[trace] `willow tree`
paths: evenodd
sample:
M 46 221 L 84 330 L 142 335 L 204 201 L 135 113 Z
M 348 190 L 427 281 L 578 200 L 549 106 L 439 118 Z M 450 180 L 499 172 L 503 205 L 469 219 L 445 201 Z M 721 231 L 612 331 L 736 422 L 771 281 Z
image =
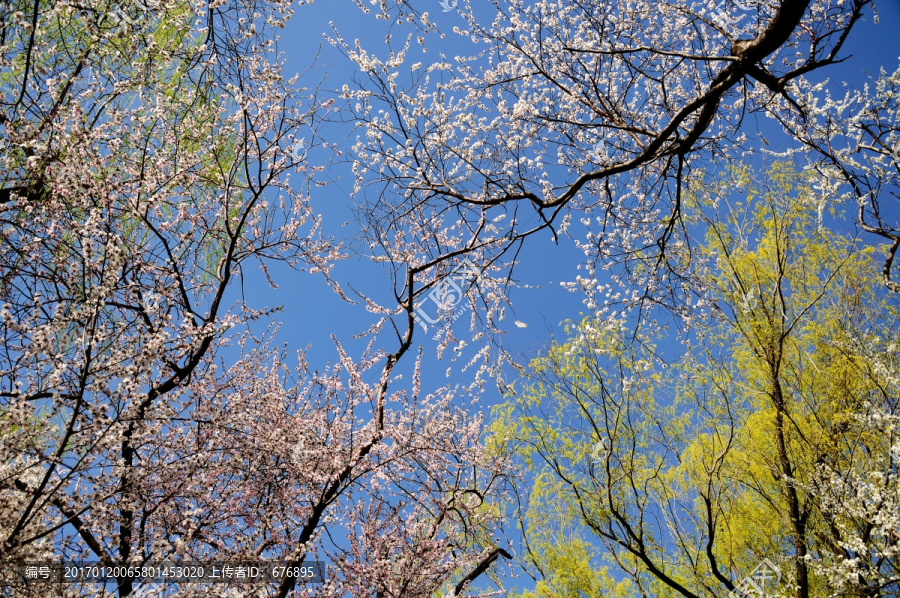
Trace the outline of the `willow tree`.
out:
M 705 281 L 714 303 L 708 318 L 698 318 L 686 340 L 687 350 L 668 367 L 673 343 L 627 324 L 589 319 L 569 327 L 570 337 L 534 361 L 494 423 L 494 441 L 521 459 L 528 482 L 521 519 L 525 541 L 524 566 L 537 577 L 539 589 L 524 595 L 569 596 L 576 585 L 621 596 L 720 596 L 767 584 L 768 595 L 803 597 L 836 595 L 881 596 L 897 591 L 897 535 L 889 526 L 897 518 L 896 433 L 884 434 L 897 410 L 897 378 L 883 365 L 895 359 L 898 308 L 878 282 L 878 256 L 855 239 L 822 228 L 815 198 L 803 177 L 790 168 L 776 166 L 761 186 L 742 175 L 738 200 L 708 180 L 709 192 L 692 206 L 706 214 L 723 214 L 696 224 L 707 232 L 683 258 L 696 260 L 699 279 Z M 874 339 L 892 348 L 876 360 L 860 349 L 862 339 Z

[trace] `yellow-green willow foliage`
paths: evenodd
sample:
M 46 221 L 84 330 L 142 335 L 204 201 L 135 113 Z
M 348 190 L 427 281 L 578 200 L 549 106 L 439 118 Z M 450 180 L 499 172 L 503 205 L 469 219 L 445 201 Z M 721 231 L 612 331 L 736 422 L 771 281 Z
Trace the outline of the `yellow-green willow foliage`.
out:
M 891 437 L 883 428 L 862 425 L 860 417 L 873 411 L 892 417 L 897 400 L 896 378 L 861 348 L 869 338 L 896 349 L 896 305 L 880 284 L 876 252 L 852 238 L 829 230 L 802 174 L 786 165 L 775 165 L 760 184 L 743 171 L 735 174 L 740 188 L 726 201 L 713 195 L 692 198 L 708 217 L 692 224 L 699 233 L 691 255 L 713 309 L 709 317 L 694 322 L 683 352 L 666 363 L 659 355 L 673 353 L 672 340 L 625 322 L 586 320 L 566 327 L 568 338 L 534 360 L 515 391 L 497 410 L 493 430 L 496 447 L 516 453 L 525 469 L 522 502 L 523 564 L 538 580 L 537 588 L 523 596 L 558 597 L 581 596 L 728 596 L 765 558 L 781 572 L 780 581 L 768 580 L 767 595 L 806 598 L 812 596 L 879 596 L 896 591 L 896 551 L 867 549 L 864 532 L 895 513 L 842 510 L 833 493 L 822 491 L 829 477 L 851 471 L 866 472 L 888 470 L 879 500 L 896 489 Z M 890 534 L 881 529 L 880 545 L 890 547 Z M 834 571 L 850 571 L 841 584 Z

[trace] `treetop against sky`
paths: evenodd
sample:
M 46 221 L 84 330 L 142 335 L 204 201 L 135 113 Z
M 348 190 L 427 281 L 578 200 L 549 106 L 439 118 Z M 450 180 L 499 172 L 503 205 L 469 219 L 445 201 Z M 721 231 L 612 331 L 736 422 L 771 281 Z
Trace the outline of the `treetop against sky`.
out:
M 557 357 L 551 338 L 583 330 L 620 331 L 617 350 L 652 354 L 634 369 L 687 363 L 700 340 L 719 333 L 728 317 L 759 356 L 741 355 L 772 388 L 735 411 L 734 422 L 763 421 L 764 438 L 728 431 L 756 460 L 752 474 L 775 476 L 754 488 L 761 497 L 784 496 L 786 552 L 773 560 L 798 598 L 832 586 L 860 592 L 891 581 L 895 545 L 884 519 L 897 502 L 874 513 L 840 503 L 848 487 L 893 476 L 893 445 L 870 441 L 893 418 L 891 345 L 870 338 L 887 320 L 843 296 L 822 294 L 847 309 L 829 314 L 847 357 L 815 345 L 843 375 L 867 360 L 878 370 L 846 374 L 854 392 L 840 393 L 782 377 L 774 323 L 797 289 L 776 267 L 776 285 L 763 274 L 796 248 L 783 223 L 822 264 L 868 250 L 852 286 L 888 307 L 897 288 L 898 213 L 898 9 L 863 0 L 675 2 L 572 0 L 470 3 L 462 1 L 115 0 L 11 0 L 0 4 L 0 337 L 0 554 L 3 562 L 55 558 L 95 560 L 110 566 L 203 559 L 330 563 L 327 582 L 306 586 L 293 574 L 263 587 L 165 585 L 168 595 L 418 596 L 471 594 L 513 588 L 516 570 L 537 586 L 559 572 L 528 552 L 534 539 L 552 557 L 555 531 L 533 526 L 548 479 L 489 429 L 490 406 L 516 401 L 539 356 Z M 558 529 L 599 530 L 601 540 L 582 535 L 563 561 L 594 568 L 593 552 L 608 540 L 605 566 L 619 567 L 601 580 L 622 595 L 718 595 L 739 587 L 733 574 L 756 563 L 710 540 L 701 566 L 640 544 L 641 535 L 616 535 L 644 515 L 662 517 L 640 492 L 626 500 L 609 492 L 605 503 L 549 502 Z M 594 399 L 623 415 L 670 408 L 649 396 L 624 407 L 583 362 L 555 374 L 585 376 Z M 141 595 L 150 582 L 127 571 L 106 587 L 54 586 L 62 595 Z M 850 567 L 862 541 L 858 529 L 878 530 L 880 561 Z M 4 568 L 3 592 L 18 596 L 47 594 Z M 797 420 L 809 392 L 834 421 Z M 820 549 L 813 536 L 829 526 L 832 558 L 801 566 Z M 727 379 L 736 365 L 720 359 L 707 381 Z M 843 441 L 851 453 L 879 455 L 861 466 L 833 447 Z M 685 448 L 701 468 L 710 442 Z M 683 507 L 699 474 L 685 469 Z M 831 278 L 811 276 L 804 284 L 832 291 Z M 634 425 L 618 447 L 639 446 Z M 743 304 L 760 307 L 744 330 Z M 838 426 L 828 445 L 810 440 Z M 706 513 L 713 529 L 728 517 Z M 586 450 L 564 446 L 566 460 Z M 751 269 L 758 289 L 743 288 Z M 739 252 L 741 266 L 721 270 Z
M 349 100 L 349 108 L 361 110 L 355 122 L 368 127 L 364 136 L 345 126 L 347 143 L 360 140 L 354 168 L 365 191 L 352 205 L 363 204 L 370 232 L 395 241 L 392 223 L 402 228 L 398 233 L 415 239 L 404 246 L 421 247 L 421 238 L 436 239 L 417 260 L 471 248 L 505 269 L 515 251 L 525 251 L 528 259 L 519 260 L 520 280 L 533 283 L 574 281 L 580 262 L 609 260 L 609 255 L 577 257 L 577 251 L 614 251 L 618 247 L 646 247 L 678 232 L 654 229 L 654 209 L 665 215 L 677 202 L 678 156 L 691 157 L 681 165 L 682 178 L 700 166 L 713 168 L 724 154 L 762 166 L 769 152 L 804 151 L 823 140 L 811 138 L 817 120 L 794 128 L 790 98 L 751 76 L 736 77 L 724 96 L 690 105 L 709 85 L 718 71 L 733 63 L 732 42 L 750 37 L 749 30 L 767 25 L 778 3 L 722 4 L 725 16 L 706 5 L 592 2 L 587 4 L 503 3 L 498 10 L 480 4 L 459 12 L 418 2 L 400 9 L 388 4 L 389 15 L 375 22 L 350 13 L 337 18 L 329 5 L 310 5 L 309 18 L 291 22 L 305 33 L 290 40 L 311 40 L 308 52 L 290 52 L 291 57 L 312 55 L 321 29 L 359 64 L 356 74 L 328 45 L 319 53 L 333 89 L 352 95 L 361 85 L 363 97 Z M 890 74 L 896 69 L 897 43 L 886 26 L 874 25 L 874 12 L 859 8 L 858 34 L 842 39 L 839 20 L 852 13 L 813 3 L 807 16 L 830 10 L 822 26 L 765 57 L 785 84 L 828 79 L 830 93 L 844 96 L 843 80 L 858 90 L 883 67 Z M 702 105 L 716 105 L 715 117 L 694 145 L 678 128 L 657 155 L 649 140 L 653 130 L 666 135 L 667 114 L 693 122 Z M 330 184 L 314 191 L 324 210 L 336 210 L 335 223 L 344 222 L 353 175 L 332 166 Z M 539 293 L 521 293 L 514 320 L 554 326 L 561 319 L 541 311 Z M 861 172 L 827 165 L 825 157 L 816 165 L 854 179 L 842 188 L 823 190 L 823 195 L 868 194 Z M 546 239 L 589 236 L 585 249 L 564 241 L 551 252 L 536 250 L 521 240 L 532 233 Z M 392 214 L 416 214 L 415 222 L 432 225 L 427 233 L 405 227 L 409 221 Z M 388 242 L 376 236 L 366 239 L 362 251 L 370 252 Z M 535 48 L 503 37 L 505 31 L 535 40 Z M 455 245 L 440 246 L 439 230 L 452 231 Z M 896 6 L 879 7 L 882 21 L 896 17 Z M 851 153 L 865 139 L 844 139 L 842 149 Z M 886 203 L 870 210 L 867 220 L 894 207 Z M 547 301 L 572 301 L 550 290 Z M 614 192 L 619 203 L 612 212 L 607 192 Z M 741 24 L 733 30 L 720 27 L 723 19 Z M 788 58 L 796 68 L 777 71 Z M 491 234 L 479 228 L 483 213 Z M 514 325 L 510 334 L 529 337 Z M 835 45 L 842 49 L 826 64 Z M 866 113 L 861 104 L 846 110 Z M 444 223 L 444 212 L 457 220 Z M 862 101 L 856 92 L 847 101 Z M 393 50 L 383 47 L 387 35 Z M 441 212 L 446 203 L 456 211 Z M 889 174 L 880 184 L 891 186 Z M 885 194 L 876 189 L 869 199 Z M 431 24 L 440 31 L 424 32 Z M 377 13 L 380 6 L 363 6 Z

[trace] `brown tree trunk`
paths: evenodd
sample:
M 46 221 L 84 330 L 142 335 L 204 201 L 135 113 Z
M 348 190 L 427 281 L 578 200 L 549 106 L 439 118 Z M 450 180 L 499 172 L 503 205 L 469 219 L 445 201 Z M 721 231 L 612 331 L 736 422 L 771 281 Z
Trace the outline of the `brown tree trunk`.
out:
M 784 495 L 787 503 L 795 553 L 795 575 L 797 587 L 796 598 L 809 598 L 809 590 L 808 567 L 805 559 L 807 552 L 806 515 L 801 507 L 793 476 L 793 468 L 787 452 L 784 428 L 785 402 L 777 368 L 772 366 L 772 384 L 771 397 L 776 408 L 775 425 L 777 450 Z

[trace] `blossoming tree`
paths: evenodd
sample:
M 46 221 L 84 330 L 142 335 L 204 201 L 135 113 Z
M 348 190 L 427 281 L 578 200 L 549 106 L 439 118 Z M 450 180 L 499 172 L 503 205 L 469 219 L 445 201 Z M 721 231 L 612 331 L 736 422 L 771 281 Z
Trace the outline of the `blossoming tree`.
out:
M 375 186 L 380 192 L 364 202 L 371 245 L 388 251 L 398 237 L 406 241 L 399 262 L 416 246 L 425 257 L 479 251 L 483 262 L 511 266 L 524 239 L 538 234 L 571 235 L 587 253 L 590 271 L 613 263 L 622 268 L 629 304 L 662 302 L 679 310 L 696 290 L 689 287 L 690 276 L 669 253 L 688 241 L 682 218 L 691 172 L 757 152 L 764 142 L 748 125 L 757 117 L 786 127 L 794 150 L 808 151 L 810 143 L 827 152 L 828 141 L 844 127 L 877 157 L 882 171 L 896 167 L 896 157 L 883 148 L 895 145 L 891 103 L 853 99 L 857 117 L 824 100 L 823 84 L 812 85 L 811 76 L 830 73 L 828 67 L 844 60 L 844 44 L 859 21 L 875 11 L 868 0 L 767 0 L 707 2 L 515 0 L 493 4 L 493 15 L 483 6 L 461 2 L 458 9 L 465 23 L 454 31 L 473 48 L 470 55 L 440 56 L 430 64 L 408 64 L 417 44 L 439 46 L 440 40 L 428 37 L 435 25 L 416 3 L 380 3 L 383 18 L 417 23 L 420 32 L 382 59 L 377 51 L 335 35 L 333 41 L 365 74 L 360 88 L 344 88 L 350 114 L 360 127 L 354 164 L 360 190 Z M 873 200 L 857 176 L 836 166 L 828 172 L 856 198 Z M 894 241 L 895 233 L 872 206 L 861 220 Z M 896 180 L 881 174 L 881 198 L 889 198 Z M 858 147 L 847 143 L 848 156 Z
M 480 505 L 500 489 L 501 467 L 480 449 L 480 421 L 455 405 L 450 389 L 420 390 L 418 364 L 411 384 L 403 386 L 393 369 L 412 347 L 413 311 L 395 308 L 408 316 L 391 343 L 354 357 L 336 340 L 337 361 L 325 370 L 309 371 L 301 351 L 295 364 L 245 325 L 269 312 L 240 301 L 235 284 L 249 266 L 281 262 L 298 272 L 327 279 L 341 246 L 323 236 L 305 190 L 319 168 L 290 152 L 298 126 L 314 127 L 327 105 L 282 76 L 276 33 L 293 13 L 288 0 L 149 0 L 133 2 L 35 0 L 4 3 L 0 10 L 2 166 L 0 185 L 0 496 L 0 557 L 3 563 L 50 558 L 94 560 L 106 565 L 137 565 L 176 560 L 278 560 L 297 565 L 317 559 L 331 563 L 326 583 L 306 587 L 292 574 L 270 587 L 166 585 L 166 595 L 219 595 L 424 596 L 443 588 L 457 594 L 504 551 L 489 540 L 493 517 Z M 25 585 L 5 566 L 4 591 L 17 595 L 137 595 L 149 589 L 138 577 L 123 573 L 110 587 Z M 372 338 L 388 319 L 379 313 Z
M 585 292 L 585 302 L 600 331 L 640 321 L 642 335 L 658 332 L 648 325 L 664 306 L 678 324 L 709 323 L 719 316 L 713 284 L 701 274 L 692 222 L 712 214 L 731 218 L 723 199 L 723 213 L 694 201 L 708 183 L 701 172 L 757 154 L 768 141 L 751 128 L 759 119 L 784 131 L 780 152 L 806 162 L 816 177 L 808 182 L 821 217 L 831 207 L 849 208 L 863 230 L 888 242 L 881 275 L 888 289 L 897 291 L 895 254 L 900 246 L 896 216 L 900 154 L 897 150 L 897 74 L 883 74 L 870 89 L 847 91 L 843 98 L 832 98 L 827 91 L 829 67 L 847 59 L 846 43 L 861 20 L 876 14 L 867 0 L 786 0 L 654 2 L 647 0 L 513 0 L 491 4 L 459 2 L 462 23 L 454 32 L 474 48 L 451 59 L 443 54 L 426 66 L 410 57 L 418 47 L 442 49 L 433 19 L 415 3 L 380 3 L 379 15 L 398 25 L 411 20 L 418 28 L 387 56 L 335 33 L 332 40 L 364 73 L 361 87 L 343 89 L 350 116 L 359 126 L 354 159 L 359 191 L 378 189 L 363 200 L 369 245 L 384 253 L 401 279 L 411 258 L 424 265 L 469 254 L 508 273 L 524 244 L 537 235 L 570 236 L 586 254 L 587 276 L 571 283 L 572 290 Z M 791 480 L 791 460 L 781 455 L 779 486 L 787 497 L 786 520 L 796 554 L 791 566 L 797 596 L 812 595 L 837 579 L 847 591 L 871 593 L 895 583 L 895 510 L 894 407 L 889 401 L 876 404 L 875 412 L 855 412 L 856 426 L 843 432 L 887 433 L 890 443 L 877 443 L 878 458 L 818 471 L 807 462 L 803 481 Z M 827 531 L 832 560 L 815 561 L 805 547 L 808 539 L 802 504 L 812 504 L 834 527 Z M 624 541 L 620 565 L 642 582 L 644 550 L 660 550 L 660 559 L 648 567 L 658 582 L 670 556 L 660 545 L 641 546 L 642 537 Z M 710 594 L 734 588 L 710 551 L 712 565 L 697 574 L 697 585 L 721 582 Z M 626 491 L 641 508 L 654 498 L 636 485 Z M 556 421 L 530 411 L 526 424 Z M 564 453 L 549 465 L 560 472 L 571 453 Z M 584 547 L 567 545 L 540 562 Z M 664 591 L 693 595 L 676 581 Z M 548 435 L 572 452 L 566 436 Z M 613 591 L 619 578 L 609 578 L 603 591 Z M 617 480 L 622 468 L 612 467 L 605 474 Z M 616 510 L 606 505 L 597 511 L 605 518 Z M 870 445 L 858 441 L 851 450 L 865 452 Z M 634 443 L 653 441 L 649 432 Z M 540 453 L 540 438 L 530 446 Z M 840 406 L 853 412 L 860 404 Z

